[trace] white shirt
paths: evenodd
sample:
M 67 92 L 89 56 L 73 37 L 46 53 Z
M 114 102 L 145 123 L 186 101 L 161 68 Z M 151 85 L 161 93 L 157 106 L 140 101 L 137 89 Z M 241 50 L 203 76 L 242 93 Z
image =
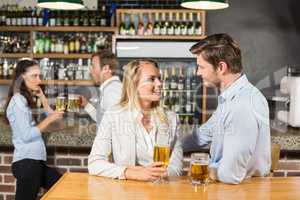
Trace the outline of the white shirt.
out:
M 89 103 L 85 106 L 85 110 L 91 117 L 91 118 L 99 124 L 100 123 L 103 116 L 103 113 L 109 108 L 119 103 L 121 97 L 122 89 L 122 84 L 118 76 L 113 76 L 110 78 L 103 82 L 99 88 L 99 92 L 100 94 L 97 104 L 98 104 L 96 108 L 90 103 Z
M 122 179 L 124 170 L 129 166 L 133 166 L 140 165 L 144 166 L 153 162 L 153 155 L 154 139 L 152 134 L 155 133 L 155 127 L 153 127 L 152 133 L 148 134 L 142 125 L 139 119 L 141 119 L 141 114 L 137 111 L 129 111 L 128 109 L 117 106 L 105 112 L 105 113 L 98 129 L 88 160 L 88 169 L 90 174 L 95 175 Z M 171 146 L 170 144 L 171 154 L 167 171 L 169 176 L 177 176 L 181 175 L 182 167 L 183 153 L 181 144 L 179 140 L 179 127 L 178 118 L 174 112 L 167 112 L 167 116 L 169 124 L 171 137 Z M 112 153 L 113 163 L 109 162 L 109 157 Z

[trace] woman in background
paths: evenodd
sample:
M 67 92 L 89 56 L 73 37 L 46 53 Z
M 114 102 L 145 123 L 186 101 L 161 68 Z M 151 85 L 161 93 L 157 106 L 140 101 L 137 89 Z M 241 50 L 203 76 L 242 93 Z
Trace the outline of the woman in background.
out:
M 47 166 L 46 163 L 46 150 L 44 142 L 42 138 L 42 131 L 51 123 L 62 117 L 63 113 L 54 111 L 49 107 L 48 102 L 40 87 L 41 80 L 40 77 L 41 72 L 36 61 L 27 59 L 23 59 L 18 62 L 15 69 L 11 86 L 9 87 L 8 98 L 5 108 L 5 113 L 12 130 L 12 142 L 14 146 L 14 151 L 12 165 L 12 173 L 17 180 L 16 185 L 16 200 L 35 200 L 39 191 L 40 187 L 48 189 L 61 177 L 60 173 L 54 169 Z M 40 99 L 47 116 L 44 120 L 38 123 L 34 114 L 36 107 L 37 109 L 36 103 L 33 99 L 37 97 Z
M 123 78 L 123 86 L 121 100 L 120 104 L 111 110 L 106 111 L 101 122 L 88 159 L 88 169 L 90 174 L 95 175 L 121 179 L 128 179 L 146 181 L 155 181 L 165 176 L 181 176 L 183 155 L 178 132 L 179 124 L 175 113 L 171 112 L 167 112 L 159 105 L 161 93 L 161 83 L 158 65 L 155 61 L 144 59 L 129 62 L 125 67 Z M 161 162 L 153 162 L 154 147 L 155 141 L 155 134 L 159 127 L 167 127 L 170 135 L 170 161 L 167 168 L 163 167 Z M 109 161 L 111 155 L 113 163 Z

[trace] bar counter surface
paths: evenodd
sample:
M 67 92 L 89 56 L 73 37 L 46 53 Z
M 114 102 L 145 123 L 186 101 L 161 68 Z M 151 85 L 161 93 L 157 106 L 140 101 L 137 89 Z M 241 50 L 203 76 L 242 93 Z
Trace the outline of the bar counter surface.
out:
M 41 200 L 92 200 L 111 199 L 124 200 L 131 199 L 151 200 L 176 199 L 180 200 L 187 199 L 199 199 L 203 200 L 226 199 L 250 200 L 259 199 L 268 200 L 279 199 L 290 200 L 299 199 L 300 195 L 300 177 L 293 177 L 283 178 L 273 177 L 253 178 L 249 179 L 238 185 L 231 185 L 219 183 L 211 183 L 206 186 L 192 186 L 188 177 L 177 177 L 172 179 L 167 183 L 157 184 L 149 182 L 144 182 L 119 180 L 115 180 L 101 177 L 91 176 L 86 173 L 65 173 L 63 177 L 43 196 Z
M 50 133 L 43 134 L 44 139 L 47 147 L 91 147 L 93 143 L 94 138 L 96 134 L 96 124 L 90 121 L 86 118 L 81 118 L 74 121 L 69 121 L 65 119 L 56 124 L 52 124 L 47 131 Z M 271 136 L 272 142 L 280 145 L 282 150 L 291 150 L 300 151 L 300 132 L 299 128 L 290 128 L 282 127 L 277 129 L 272 128 L 271 132 Z M 11 130 L 9 126 L 4 121 L 4 117 L 0 115 L 0 146 L 12 146 L 11 137 Z

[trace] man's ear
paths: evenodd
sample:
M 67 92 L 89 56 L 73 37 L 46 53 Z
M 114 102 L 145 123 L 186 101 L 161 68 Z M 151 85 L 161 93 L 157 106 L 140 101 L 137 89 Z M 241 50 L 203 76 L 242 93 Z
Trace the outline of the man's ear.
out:
M 222 61 L 221 60 L 218 64 L 218 68 L 217 71 L 223 75 L 228 72 L 228 66 L 226 62 Z

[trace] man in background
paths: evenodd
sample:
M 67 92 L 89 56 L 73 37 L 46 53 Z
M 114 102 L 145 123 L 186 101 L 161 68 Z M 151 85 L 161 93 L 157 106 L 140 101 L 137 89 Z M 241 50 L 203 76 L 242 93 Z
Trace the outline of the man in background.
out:
M 118 76 L 115 75 L 118 68 L 118 62 L 116 56 L 109 51 L 105 50 L 92 54 L 92 66 L 90 72 L 93 80 L 95 84 L 99 85 L 99 92 L 97 101 L 95 106 L 90 103 L 82 96 L 81 99 L 82 102 L 81 105 L 84 106 L 85 111 L 91 116 L 91 118 L 99 124 L 101 121 L 104 112 L 110 107 L 114 105 L 119 103 L 121 96 L 122 84 Z

